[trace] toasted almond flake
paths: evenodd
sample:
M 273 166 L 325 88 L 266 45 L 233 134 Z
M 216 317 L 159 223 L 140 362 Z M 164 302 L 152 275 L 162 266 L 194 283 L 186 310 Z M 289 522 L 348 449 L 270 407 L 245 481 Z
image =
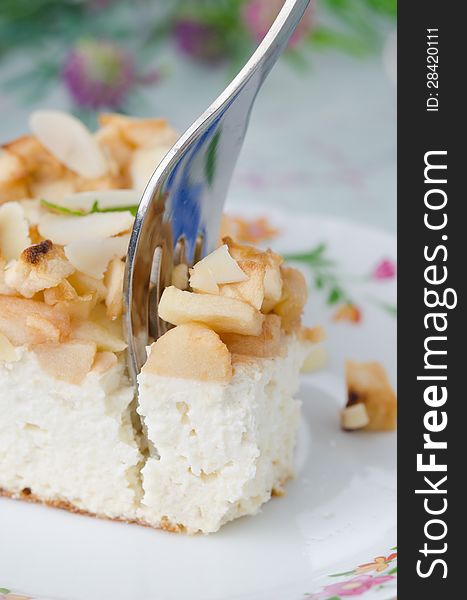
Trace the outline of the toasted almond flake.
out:
M 312 348 L 306 358 L 302 366 L 301 371 L 303 373 L 310 373 L 318 370 L 324 367 L 326 363 L 327 359 L 327 354 L 326 350 L 323 346 L 319 345 Z
M 7 285 L 14 289 L 21 295 L 27 298 L 31 298 L 40 291 L 57 286 L 62 281 L 74 272 L 74 266 L 67 260 L 62 249 L 53 245 L 48 239 L 38 244 L 29 247 L 24 250 L 17 261 L 12 261 L 8 266 L 5 272 L 5 281 Z
M 104 280 L 107 290 L 105 302 L 107 309 L 107 316 L 113 321 L 122 315 L 123 305 L 123 283 L 124 279 L 125 265 L 119 257 L 112 259 L 104 276 Z
M 158 310 L 160 317 L 170 323 L 177 325 L 192 322 L 199 322 L 207 325 L 217 332 L 229 332 L 250 335 L 257 335 L 261 334 L 264 316 L 250 305 L 240 300 L 208 294 L 198 294 L 179 290 L 172 285 L 164 290 L 159 303 Z
M 6 336 L 0 333 L 0 361 L 9 362 L 14 362 L 18 360 L 18 356 L 17 355 L 14 347 L 11 343 Z
M 84 124 L 70 114 L 58 111 L 46 110 L 32 112 L 30 118 L 30 128 L 44 146 L 62 163 L 70 169 L 83 177 L 93 179 L 104 176 L 108 170 L 108 164 L 98 144 Z
M 170 145 L 166 146 L 158 146 L 151 148 L 141 148 L 135 151 L 132 157 L 130 171 L 133 186 L 140 191 L 144 190 L 148 183 L 152 175 L 161 161 L 170 149 Z
M 88 341 L 71 341 L 64 343 L 47 343 L 39 345 L 34 348 L 34 352 L 42 369 L 53 378 L 73 384 L 79 385 L 90 371 L 94 362 L 96 354 L 96 344 Z
M 186 290 L 188 287 L 188 267 L 185 263 L 180 263 L 173 268 L 172 275 L 171 283 L 176 287 L 181 290 Z
M 116 365 L 118 361 L 117 357 L 114 353 L 110 352 L 97 352 L 95 358 L 94 362 L 92 366 L 92 370 L 98 373 L 103 373 L 107 371 Z
M 115 335 L 108 329 L 102 325 L 91 321 L 86 321 L 73 324 L 71 338 L 75 339 L 96 342 L 98 351 L 122 352 L 128 345 L 119 337 Z
M 70 332 L 70 321 L 69 316 L 58 307 L 51 307 L 42 302 L 22 298 L 14 297 L 0 296 L 0 332 L 4 334 L 14 346 L 28 345 L 32 345 L 44 342 L 50 339 L 47 334 L 47 326 L 44 325 L 44 321 L 50 322 L 54 327 L 54 330 L 50 329 L 53 338 L 56 334 L 55 329 L 58 329 L 60 333 L 60 340 L 66 339 Z M 27 321 L 27 317 L 40 317 L 44 320 L 39 321 L 32 319 L 32 327 L 28 326 Z
M 72 265 L 79 271 L 87 275 L 97 279 L 102 279 L 107 268 L 111 260 L 115 258 L 120 259 L 126 256 L 129 240 L 129 236 L 120 236 L 99 240 L 82 240 L 73 242 L 65 246 L 64 251 L 66 256 Z
M 230 255 L 228 246 L 225 243 L 194 265 L 194 270 L 196 271 L 200 269 L 208 268 L 214 277 L 216 283 L 219 284 L 236 283 L 245 281 L 249 278 L 242 270 L 235 259 Z
M 50 239 L 53 243 L 65 246 L 66 245 L 75 242 L 81 242 L 84 240 L 102 240 L 128 231 L 133 227 L 134 217 L 129 211 L 123 211 L 121 212 L 95 213 L 82 216 L 66 216 L 49 213 L 44 214 L 41 218 L 38 227 L 39 232 L 43 238 Z
M 156 341 L 151 347 L 148 359 L 142 370 L 145 373 L 151 373 L 162 376 L 205 381 L 228 382 L 232 375 L 231 357 L 227 348 L 218 335 L 208 327 L 197 323 L 189 323 L 171 329 Z
M 107 190 L 103 190 L 85 191 L 66 195 L 54 203 L 59 206 L 73 210 L 83 211 L 85 213 L 90 211 L 97 200 L 99 209 L 120 209 L 126 207 L 138 205 L 142 196 L 138 191 L 131 189 L 113 189 Z
M 341 412 L 341 425 L 344 430 L 354 430 L 361 429 L 367 426 L 370 422 L 365 405 L 362 403 L 358 403 L 351 406 L 344 408 Z
M 23 249 L 30 245 L 31 241 L 29 235 L 29 225 L 27 221 L 21 204 L 17 202 L 9 202 L 0 206 L 0 254 L 7 260 L 17 259 Z
M 52 342 L 59 342 L 61 334 L 61 332 L 57 325 L 52 322 L 48 319 L 38 314 L 26 315 L 26 327 L 39 337 Z
M 190 269 L 190 274 L 189 283 L 191 287 L 194 291 L 202 293 L 217 294 L 219 293 L 219 287 L 216 282 L 215 278 L 212 272 L 209 267 L 205 266 L 198 269 Z

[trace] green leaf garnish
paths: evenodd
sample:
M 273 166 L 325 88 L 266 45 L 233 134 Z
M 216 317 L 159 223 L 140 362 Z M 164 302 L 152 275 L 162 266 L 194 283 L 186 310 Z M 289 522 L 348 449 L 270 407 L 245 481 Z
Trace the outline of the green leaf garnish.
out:
M 132 205 L 117 207 L 113 207 L 103 208 L 99 207 L 99 201 L 95 199 L 90 211 L 75 210 L 49 202 L 41 198 L 41 205 L 51 211 L 73 216 L 84 216 L 89 214 L 115 212 L 129 212 L 135 217 L 139 206 L 137 205 Z

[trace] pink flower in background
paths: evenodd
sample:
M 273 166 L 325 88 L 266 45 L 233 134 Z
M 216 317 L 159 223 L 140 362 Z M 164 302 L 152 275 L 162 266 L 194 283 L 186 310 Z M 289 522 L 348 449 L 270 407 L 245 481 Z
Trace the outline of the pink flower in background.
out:
M 285 0 L 248 0 L 243 9 L 243 20 L 246 27 L 255 41 L 260 42 L 264 37 L 283 6 Z M 306 10 L 300 23 L 291 38 L 289 43 L 289 47 L 295 47 L 302 38 L 311 31 L 313 24 L 313 3 Z
M 118 108 L 122 106 L 130 90 L 137 84 L 155 82 L 155 75 L 141 79 L 137 72 L 133 58 L 128 52 L 111 42 L 95 40 L 86 40 L 77 44 L 66 58 L 62 73 L 63 79 L 75 103 L 80 107 L 96 109 L 101 108 Z
M 396 266 L 395 262 L 389 259 L 383 259 L 375 268 L 372 273 L 372 278 L 378 280 L 391 279 L 395 277 L 396 273 Z
M 373 577 L 370 575 L 361 575 L 345 581 L 333 584 L 324 587 L 322 591 L 308 596 L 309 600 L 325 600 L 334 597 L 346 597 L 359 596 L 372 588 L 394 579 L 394 577 L 389 575 Z
M 193 18 L 181 18 L 175 24 L 173 30 L 173 36 L 177 47 L 181 53 L 202 62 L 209 63 L 214 63 L 219 61 L 225 57 L 226 49 L 224 37 L 219 29 L 207 23 L 203 23 Z

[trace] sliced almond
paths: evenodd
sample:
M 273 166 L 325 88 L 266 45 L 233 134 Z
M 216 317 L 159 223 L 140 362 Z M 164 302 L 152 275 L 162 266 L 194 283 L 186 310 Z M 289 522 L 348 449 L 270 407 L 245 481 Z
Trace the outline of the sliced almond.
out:
M 142 370 L 143 373 L 151 373 L 162 376 L 204 381 L 227 382 L 231 379 L 232 373 L 231 357 L 229 351 L 218 335 L 207 326 L 196 323 L 190 323 L 175 327 L 167 332 L 152 345 L 148 359 Z
M 0 330 L 10 341 L 14 346 L 33 345 L 56 339 L 56 330 L 59 330 L 59 340 L 63 341 L 70 335 L 70 316 L 58 307 L 51 307 L 42 302 L 16 297 L 0 296 Z M 52 326 L 48 327 L 46 322 Z
M 250 335 L 257 335 L 261 334 L 264 316 L 257 310 L 247 303 L 235 299 L 207 294 L 197 294 L 179 290 L 173 286 L 165 288 L 159 303 L 158 309 L 160 317 L 170 323 L 177 325 L 195 321 L 207 325 L 217 332 L 229 332 Z
M 115 258 L 119 260 L 125 256 L 127 252 L 129 240 L 129 236 L 118 236 L 100 240 L 84 240 L 73 242 L 65 246 L 64 251 L 66 256 L 72 265 L 79 271 L 87 275 L 101 280 L 111 260 Z
M 44 214 L 41 218 L 38 227 L 39 233 L 46 239 L 50 239 L 53 243 L 65 246 L 66 245 L 75 242 L 81 242 L 84 240 L 102 240 L 128 231 L 133 227 L 134 218 L 130 211 L 123 211 L 121 212 L 95 213 L 82 216 L 65 216 L 49 213 Z
M 107 309 L 107 316 L 113 321 L 122 315 L 123 305 L 123 288 L 125 265 L 119 257 L 112 259 L 104 276 L 104 280 L 107 290 L 105 302 Z
M 23 161 L 18 157 L 12 153 L 0 150 L 0 203 L 29 197 L 29 192 L 27 182 L 27 171 Z
M 7 260 L 17 259 L 23 249 L 30 245 L 31 241 L 29 235 L 29 225 L 27 221 L 21 204 L 17 202 L 9 202 L 0 206 L 0 254 Z
M 118 128 L 121 134 L 127 143 L 135 147 L 151 147 L 163 145 L 173 146 L 179 135 L 170 127 L 165 119 L 159 118 L 143 119 L 131 117 L 115 113 L 104 113 L 99 116 L 99 125 L 104 126 L 113 125 Z
M 14 347 L 6 336 L 0 333 L 0 362 L 14 362 L 18 360 L 18 358 Z
M 232 239 L 227 237 L 223 241 L 228 245 L 229 251 L 232 257 L 237 260 L 252 260 L 261 264 L 265 267 L 264 286 L 264 299 L 262 309 L 263 312 L 270 312 L 277 302 L 280 300 L 282 292 L 282 278 L 280 269 L 283 259 L 278 255 L 269 250 L 263 252 L 253 247 L 236 243 Z
M 358 403 L 351 406 L 344 408 L 341 412 L 341 425 L 344 430 L 356 430 L 361 429 L 365 427 L 369 424 L 370 420 L 365 406 L 363 403 Z
M 190 274 L 189 283 L 191 287 L 194 291 L 199 293 L 218 294 L 219 292 L 219 287 L 213 274 L 209 268 L 205 266 L 204 268 L 194 269 L 190 269 Z
M 237 283 L 245 281 L 249 278 L 242 270 L 235 259 L 230 255 L 228 246 L 225 243 L 193 266 L 195 271 L 205 268 L 208 268 L 214 277 L 217 284 Z
M 130 174 L 133 186 L 137 189 L 141 191 L 145 189 L 152 175 L 161 161 L 170 149 L 172 145 L 163 145 L 150 148 L 141 148 L 135 151 L 132 156 L 130 170 Z
M 185 263 L 180 263 L 173 268 L 172 273 L 171 283 L 176 287 L 181 290 L 187 290 L 189 282 L 188 279 L 188 267 Z
M 264 265 L 252 260 L 240 260 L 239 265 L 248 278 L 247 280 L 237 283 L 232 283 L 220 285 L 220 294 L 247 302 L 260 311 L 264 301 L 264 283 L 265 269 Z
M 285 332 L 288 333 L 298 330 L 301 324 L 301 318 L 308 295 L 307 285 L 303 274 L 298 270 L 291 267 L 281 267 L 281 271 L 283 283 L 281 299 L 274 307 L 274 313 L 278 314 L 282 319 L 282 325 Z
M 94 362 L 96 354 L 96 344 L 88 341 L 71 341 L 64 343 L 48 343 L 39 345 L 34 348 L 34 352 L 42 369 L 53 378 L 74 384 L 79 385 L 90 371 Z
M 68 279 L 68 280 L 80 296 L 92 295 L 95 299 L 97 303 L 105 299 L 107 292 L 103 279 L 98 279 L 78 271 L 75 271 Z
M 265 317 L 261 334 L 257 336 L 240 335 L 231 333 L 226 333 L 221 335 L 222 340 L 232 354 L 258 357 L 259 358 L 271 358 L 281 355 L 283 350 L 283 342 L 281 332 L 281 322 L 280 317 L 272 314 Z
M 30 117 L 30 128 L 44 146 L 62 163 L 70 169 L 83 177 L 92 179 L 104 176 L 108 169 L 108 165 L 100 148 L 90 132 L 83 123 L 68 113 L 49 110 L 34 111 Z
M 73 327 L 71 337 L 77 340 L 91 341 L 95 342 L 99 351 L 121 352 L 128 346 L 120 337 L 116 337 L 101 325 L 90 321 L 78 322 Z
M 27 298 L 32 298 L 37 292 L 56 286 L 74 272 L 75 268 L 66 258 L 62 249 L 53 245 L 48 239 L 38 244 L 29 247 L 24 250 L 17 261 L 13 261 L 7 268 L 5 272 L 5 281 L 8 286 L 16 290 L 21 295 Z

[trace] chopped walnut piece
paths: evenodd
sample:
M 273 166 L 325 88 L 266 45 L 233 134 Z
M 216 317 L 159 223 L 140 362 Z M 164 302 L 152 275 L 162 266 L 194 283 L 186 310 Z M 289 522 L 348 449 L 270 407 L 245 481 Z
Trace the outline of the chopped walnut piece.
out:
M 283 282 L 281 298 L 272 311 L 282 317 L 282 325 L 285 332 L 290 333 L 296 331 L 300 328 L 303 310 L 307 300 L 308 294 L 305 278 L 301 272 L 291 267 L 281 267 L 282 278 Z
M 34 352 L 42 369 L 53 378 L 75 384 L 80 384 L 92 368 L 96 354 L 96 344 L 89 341 L 70 341 L 63 343 L 47 343 L 38 345 L 34 348 Z
M 122 315 L 123 307 L 123 283 L 124 279 L 125 265 L 120 258 L 116 257 L 110 263 L 104 277 L 104 281 L 107 291 L 105 302 L 107 309 L 107 316 L 113 321 Z
M 198 323 L 180 325 L 168 331 L 153 344 L 147 361 L 142 370 L 143 373 L 151 373 L 163 376 L 205 381 L 228 382 L 232 375 L 231 357 L 227 348 L 218 335 L 213 330 L 206 326 Z
M 4 334 L 14 346 L 30 345 L 29 346 L 55 340 L 58 329 L 60 341 L 64 341 L 70 335 L 70 320 L 69 315 L 57 306 L 53 307 L 47 305 L 43 302 L 15 297 L 0 296 L 0 333 Z
M 281 332 L 281 319 L 277 315 L 271 314 L 265 316 L 262 331 L 259 336 L 252 336 L 229 333 L 225 333 L 220 336 L 222 340 L 232 354 L 258 357 L 259 358 L 272 358 L 281 355 L 284 348 Z
M 397 397 L 390 384 L 384 368 L 378 362 L 360 363 L 352 361 L 346 361 L 346 374 L 348 394 L 347 408 L 359 404 L 364 404 L 370 422 L 363 429 L 371 431 L 390 431 L 396 429 L 397 413 Z
M 5 273 L 5 281 L 8 286 L 18 291 L 18 293 L 26 298 L 31 298 L 38 292 L 56 286 L 67 277 L 73 273 L 75 269 L 71 263 L 66 258 L 62 249 L 53 245 L 50 240 L 49 239 L 27 248 L 22 252 L 18 260 L 8 266 Z
M 158 308 L 159 316 L 166 321 L 175 325 L 193 322 L 203 323 L 218 332 L 229 332 L 250 335 L 260 335 L 264 316 L 259 311 L 248 304 L 236 299 L 208 294 L 198 294 L 179 290 L 172 285 L 164 290 L 160 300 Z

